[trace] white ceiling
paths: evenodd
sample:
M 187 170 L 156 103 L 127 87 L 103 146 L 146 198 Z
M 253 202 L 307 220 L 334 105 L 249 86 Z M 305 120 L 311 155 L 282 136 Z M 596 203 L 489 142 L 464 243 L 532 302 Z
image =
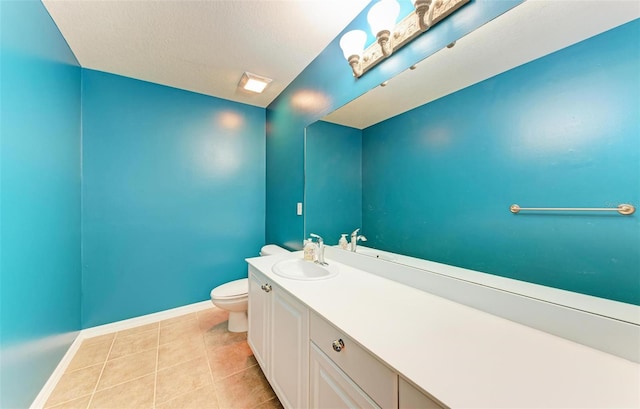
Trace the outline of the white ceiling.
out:
M 408 70 L 389 81 L 387 87 L 378 87 L 327 116 L 323 120 L 362 129 L 523 64 L 640 17 L 640 2 L 635 0 L 617 0 L 601 1 L 579 0 L 564 1 L 550 0 L 528 0 L 458 41 L 453 48 L 441 50 L 418 64 L 416 70 Z
M 122 75 L 265 108 L 338 34 L 371 0 L 42 0 L 82 67 Z M 391 80 L 387 87 L 379 87 L 328 116 L 326 120 L 361 129 L 622 24 L 640 17 L 640 2 L 633 0 L 573 0 L 569 1 L 528 0 L 458 41 L 454 48 L 442 50 L 420 63 L 416 70 L 404 73 Z M 244 71 L 272 78 L 272 82 L 262 95 L 237 91 L 237 84 Z
M 42 0 L 82 67 L 126 76 L 265 108 L 361 11 L 371 0 L 126 0 Z M 251 94 L 237 91 L 237 84 L 244 71 L 274 79 L 263 94 Z

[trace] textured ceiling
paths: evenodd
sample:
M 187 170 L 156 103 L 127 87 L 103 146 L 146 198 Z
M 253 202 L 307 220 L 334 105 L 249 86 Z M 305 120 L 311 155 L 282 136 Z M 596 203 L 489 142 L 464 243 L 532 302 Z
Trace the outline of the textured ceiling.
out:
M 327 121 L 362 129 L 523 64 L 640 17 L 640 2 L 624 0 L 594 1 L 584 0 L 576 1 L 528 0 L 464 37 L 451 49 L 445 48 L 418 64 L 415 70 L 409 70 L 390 80 L 386 87 L 378 87 L 327 116 Z
M 369 0 L 137 0 L 120 1 L 107 0 L 43 0 L 44 4 L 74 53 L 82 67 L 121 75 L 262 107 L 266 107 L 344 28 L 368 4 Z M 244 70 L 274 79 L 262 95 L 237 92 L 236 87 Z

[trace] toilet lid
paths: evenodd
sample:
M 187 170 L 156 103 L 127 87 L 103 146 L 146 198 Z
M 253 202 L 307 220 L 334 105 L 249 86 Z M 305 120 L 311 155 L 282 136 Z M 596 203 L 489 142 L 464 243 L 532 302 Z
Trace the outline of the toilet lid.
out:
M 215 288 L 211 292 L 211 297 L 220 299 L 225 298 L 231 298 L 236 297 L 240 295 L 244 295 L 248 294 L 248 278 L 245 278 L 233 281 L 221 285 Z

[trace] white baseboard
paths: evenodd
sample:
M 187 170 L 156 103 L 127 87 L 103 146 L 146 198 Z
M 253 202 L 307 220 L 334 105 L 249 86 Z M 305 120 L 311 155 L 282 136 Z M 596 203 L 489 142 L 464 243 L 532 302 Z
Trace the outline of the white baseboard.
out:
M 121 331 L 139 326 L 157 322 L 182 315 L 207 309 L 213 307 L 212 301 L 208 300 L 200 302 L 167 310 L 128 319 L 111 323 L 93 327 L 82 330 L 79 335 L 84 339 L 107 334 L 118 331 Z
M 51 394 L 73 358 L 77 352 L 83 340 L 89 338 L 107 334 L 132 328 L 195 312 L 204 310 L 213 307 L 212 301 L 208 300 L 159 312 L 111 323 L 85 329 L 81 330 L 33 402 L 29 409 L 43 409 Z

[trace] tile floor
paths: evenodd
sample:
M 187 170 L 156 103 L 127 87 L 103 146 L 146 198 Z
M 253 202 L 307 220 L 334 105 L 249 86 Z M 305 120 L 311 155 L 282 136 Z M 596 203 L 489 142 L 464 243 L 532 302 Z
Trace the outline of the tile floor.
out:
M 239 408 L 274 409 L 282 407 L 262 373 L 246 341 L 246 333 L 231 333 L 227 331 L 228 312 L 217 308 L 206 310 L 110 334 L 84 340 L 45 405 L 47 409 L 103 408 L 114 409 L 134 408 L 157 409 L 182 408 L 196 409 Z

